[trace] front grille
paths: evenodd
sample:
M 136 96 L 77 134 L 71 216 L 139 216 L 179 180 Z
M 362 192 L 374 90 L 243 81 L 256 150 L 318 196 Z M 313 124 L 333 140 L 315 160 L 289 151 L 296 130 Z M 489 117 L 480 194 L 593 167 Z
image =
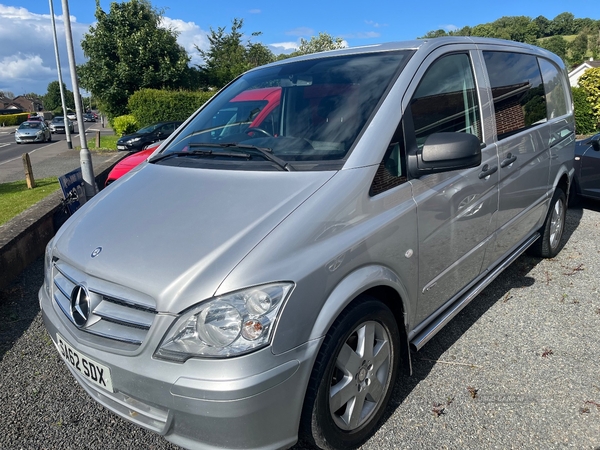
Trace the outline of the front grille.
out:
M 103 337 L 108 339 L 138 346 L 142 344 L 156 316 L 156 310 L 151 301 L 139 294 L 139 298 L 127 298 L 112 291 L 119 291 L 118 287 L 89 277 L 73 268 L 59 261 L 55 261 L 53 273 L 53 298 L 59 307 L 72 324 L 84 332 Z M 77 324 L 71 311 L 71 296 L 75 286 L 85 286 L 89 294 L 89 312 L 87 321 L 80 328 Z

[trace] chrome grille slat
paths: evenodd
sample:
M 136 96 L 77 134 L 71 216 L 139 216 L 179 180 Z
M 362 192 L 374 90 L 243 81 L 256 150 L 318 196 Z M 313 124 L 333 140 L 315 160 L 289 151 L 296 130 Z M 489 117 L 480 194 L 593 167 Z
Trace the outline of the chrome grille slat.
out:
M 115 347 L 119 347 L 118 343 L 141 345 L 153 323 L 156 315 L 156 310 L 148 305 L 153 303 L 152 299 L 134 291 L 122 292 L 123 289 L 118 286 L 114 286 L 105 281 L 92 278 L 59 260 L 55 260 L 53 278 L 53 298 L 60 309 L 71 323 L 75 326 L 75 321 L 71 314 L 71 294 L 76 286 L 80 284 L 84 285 L 88 290 L 90 299 L 90 314 L 86 323 L 78 330 L 115 341 Z M 132 298 L 126 298 L 129 294 Z
M 149 329 L 154 319 L 154 314 L 127 307 L 122 305 L 107 301 L 103 301 L 94 309 L 93 313 L 101 317 L 106 319 L 140 328 Z
M 106 320 L 102 320 L 85 329 L 87 332 L 106 338 L 122 342 L 126 342 L 139 345 L 142 343 L 147 333 L 147 330 L 122 325 Z

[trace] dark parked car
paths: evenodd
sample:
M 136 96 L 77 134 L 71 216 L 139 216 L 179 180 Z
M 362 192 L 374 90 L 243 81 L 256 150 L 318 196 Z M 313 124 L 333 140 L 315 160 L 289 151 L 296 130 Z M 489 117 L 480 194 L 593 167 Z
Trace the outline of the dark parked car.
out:
M 592 137 L 576 141 L 575 150 L 575 159 L 574 166 L 575 170 L 574 181 L 572 191 L 571 201 L 577 200 L 577 196 L 600 199 L 600 132 Z
M 181 121 L 173 121 L 169 122 L 160 122 L 146 127 L 139 130 L 133 134 L 121 137 L 117 142 L 117 150 L 124 151 L 136 152 L 141 150 L 146 146 L 160 140 L 163 140 L 175 131 L 182 123 Z
M 85 113 L 84 115 L 83 113 L 83 118 L 84 122 L 96 122 L 96 118 L 93 114 L 89 113 Z

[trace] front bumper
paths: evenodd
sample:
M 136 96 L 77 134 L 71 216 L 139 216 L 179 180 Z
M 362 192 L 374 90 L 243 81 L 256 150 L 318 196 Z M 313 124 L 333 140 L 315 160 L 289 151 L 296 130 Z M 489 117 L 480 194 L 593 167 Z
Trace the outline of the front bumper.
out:
M 38 135 L 19 135 L 15 134 L 15 141 L 18 143 L 26 143 L 39 142 L 43 142 L 44 140 L 45 135 L 44 134 Z
M 320 344 L 319 340 L 312 341 L 284 354 L 273 355 L 269 347 L 248 355 L 227 359 L 191 359 L 182 364 L 154 359 L 152 355 L 165 332 L 173 320 L 172 316 L 158 315 L 143 344 L 135 351 L 117 350 L 109 351 L 94 337 L 97 343 L 90 341 L 90 337 L 72 324 L 43 286 L 38 294 L 44 323 L 55 344 L 58 332 L 76 350 L 110 368 L 114 392 L 109 392 L 91 383 L 67 364 L 79 384 L 97 401 L 123 418 L 162 435 L 168 440 L 185 448 L 212 449 L 220 448 L 255 449 L 285 448 L 295 444 L 304 396 L 313 363 Z

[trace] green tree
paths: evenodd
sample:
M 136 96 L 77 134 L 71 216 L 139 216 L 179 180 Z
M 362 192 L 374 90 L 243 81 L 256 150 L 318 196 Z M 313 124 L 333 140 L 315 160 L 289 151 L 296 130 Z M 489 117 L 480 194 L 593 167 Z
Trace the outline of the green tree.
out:
M 292 56 L 296 56 L 314 53 L 331 50 L 341 49 L 347 47 L 341 37 L 334 37 L 325 32 L 321 32 L 316 36 L 312 36 L 309 41 L 302 38 L 299 46 L 297 50 L 290 55 Z
M 190 88 L 190 82 L 195 79 L 193 71 L 188 65 L 190 59 L 185 50 L 176 41 L 177 33 L 173 30 L 164 28 L 160 25 L 163 13 L 153 8 L 148 0 L 132 0 L 122 3 L 112 2 L 108 14 L 102 10 L 97 0 L 95 17 L 97 21 L 84 36 L 81 44 L 88 61 L 77 68 L 82 87 L 91 92 L 101 109 L 113 118 L 127 112 L 127 101 L 130 95 L 142 88 Z
M 538 45 L 554 53 L 560 57 L 564 61 L 566 61 L 567 55 L 567 47 L 568 43 L 563 37 L 559 36 L 553 36 L 549 38 L 541 41 L 540 41 Z
M 243 19 L 234 18 L 230 32 L 226 32 L 225 27 L 220 27 L 215 30 L 211 28 L 208 38 L 210 44 L 209 49 L 205 51 L 196 46 L 196 48 L 204 59 L 204 63 L 200 68 L 202 80 L 205 85 L 213 87 L 220 88 L 242 73 L 252 68 L 275 61 L 275 56 L 267 47 L 259 43 L 253 43 L 249 40 L 245 45 L 242 41 L 243 35 L 241 30 L 243 26 Z M 255 32 L 252 36 L 259 36 L 261 32 Z
M 441 37 L 447 36 L 449 35 L 447 31 L 443 29 L 439 29 L 434 31 L 430 31 L 423 36 L 417 38 L 420 39 L 425 39 Z
M 588 35 L 583 32 L 578 34 L 574 40 L 569 44 L 568 48 L 570 51 L 570 61 L 573 65 L 577 65 L 581 63 L 585 57 L 588 47 Z
M 532 20 L 537 26 L 539 31 L 538 38 L 546 37 L 550 35 L 550 33 L 551 21 L 545 17 L 541 15 Z
M 550 35 L 570 35 L 576 33 L 574 23 L 574 15 L 571 13 L 565 12 L 556 16 L 552 21 L 550 28 Z
M 588 100 L 591 106 L 596 128 L 600 123 L 600 68 L 593 68 L 586 70 L 579 80 L 579 85 L 585 92 Z
M 58 80 L 49 83 L 47 88 L 47 92 L 43 98 L 44 104 L 44 108 L 49 111 L 60 111 L 62 114 L 62 105 L 60 91 L 60 85 Z M 75 108 L 74 97 L 73 92 L 67 89 L 65 84 L 63 82 L 63 87 L 65 94 L 65 99 L 66 107 L 73 109 Z

